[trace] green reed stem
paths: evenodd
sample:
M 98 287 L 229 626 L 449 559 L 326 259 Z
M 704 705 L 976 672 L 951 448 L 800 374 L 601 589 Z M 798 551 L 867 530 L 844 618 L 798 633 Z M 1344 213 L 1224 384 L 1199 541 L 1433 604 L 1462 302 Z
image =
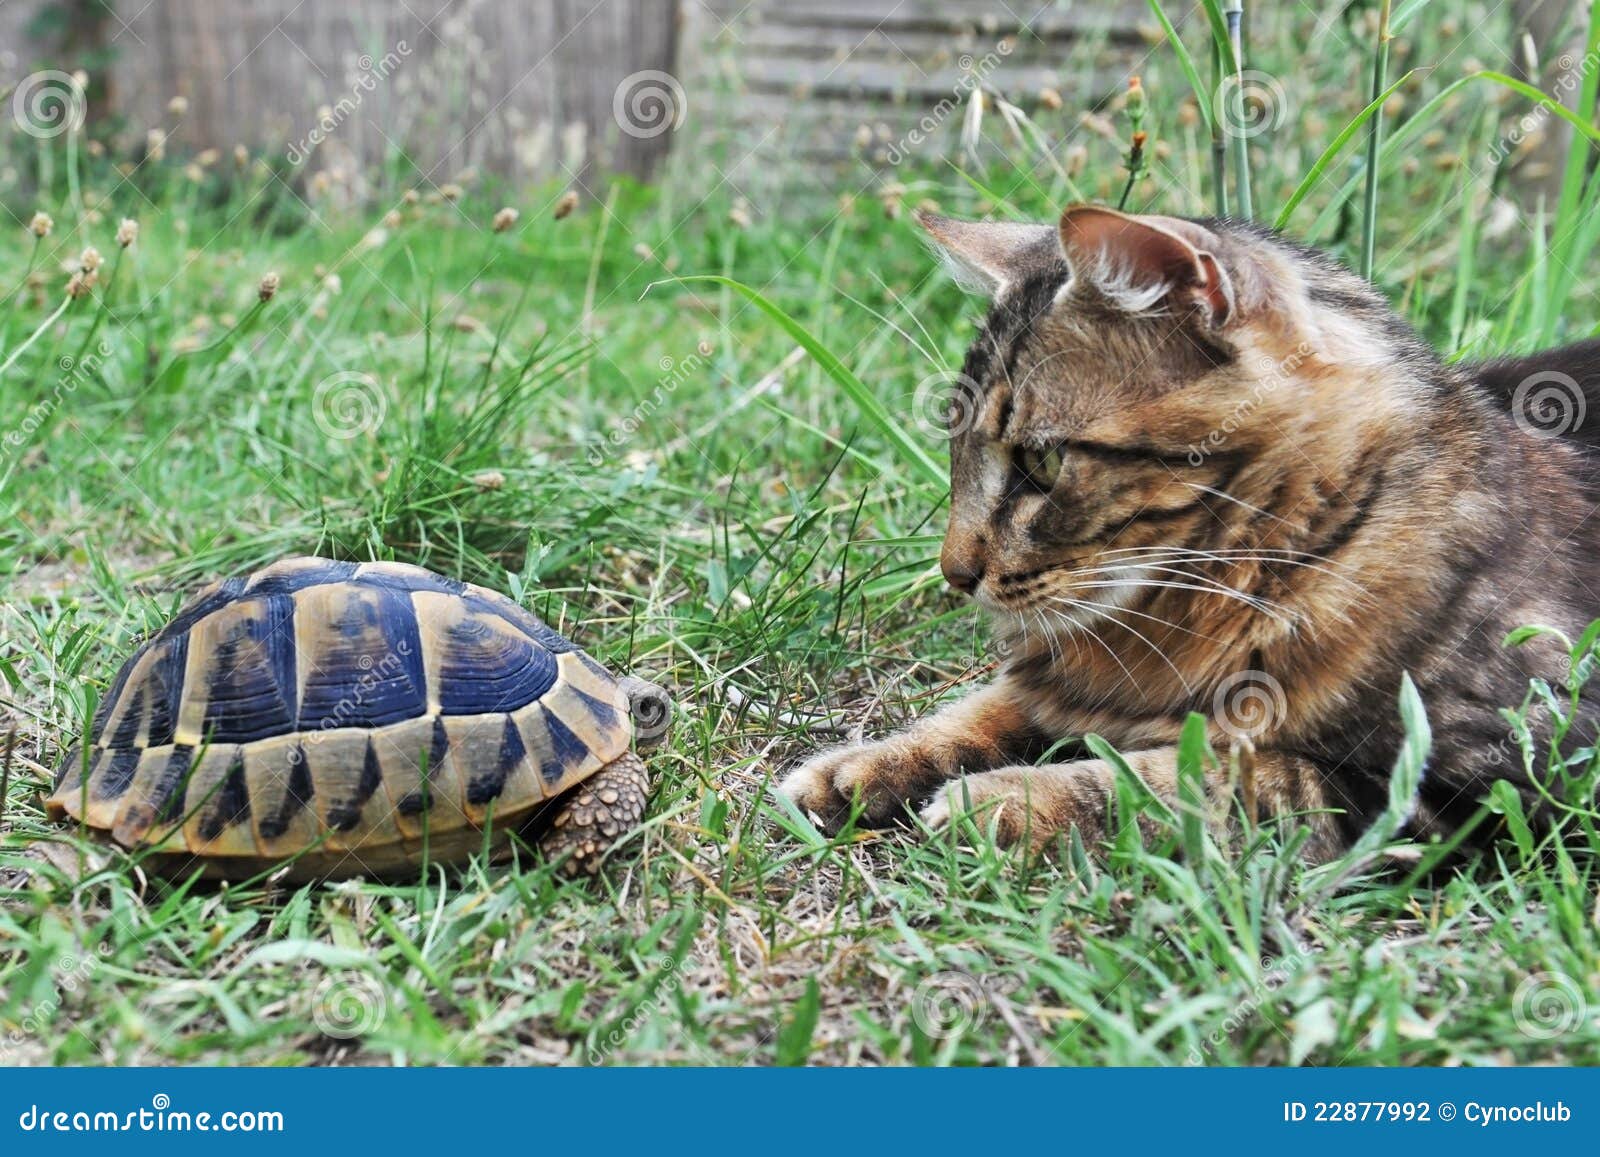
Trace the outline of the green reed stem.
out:
M 70 296 L 66 296 L 54 312 L 27 338 L 12 351 L 3 364 L 0 364 L 0 376 L 12 367 L 24 352 L 62 316 L 75 300 Z
M 1229 196 L 1226 177 L 1227 169 L 1227 153 L 1224 135 L 1227 115 L 1213 115 L 1211 122 L 1212 148 L 1211 158 L 1213 183 L 1216 193 L 1217 213 L 1224 218 L 1230 214 Z M 1223 45 L 1214 38 L 1212 48 L 1213 80 L 1213 99 L 1222 89 L 1225 70 Z M 1219 114 L 1223 110 L 1214 110 Z
M 1381 106 L 1369 122 L 1363 219 L 1362 248 L 1360 272 L 1367 280 L 1372 277 L 1375 262 L 1376 228 L 1383 122 Z M 1374 55 L 1371 93 L 1375 102 L 1386 88 L 1391 37 L 1391 0 L 1382 0 L 1379 19 L 1378 40 Z
M 1587 215 L 1581 212 L 1593 145 L 1582 134 L 1574 132 L 1570 142 L 1559 197 L 1552 241 L 1553 256 L 1558 258 L 1552 265 L 1552 298 L 1557 302 L 1557 312 L 1571 288 L 1574 277 L 1573 270 L 1582 266 L 1586 254 L 1574 250 Z M 1580 71 L 1583 78 L 1576 110 L 1586 123 L 1595 123 L 1597 101 L 1600 97 L 1600 68 L 1595 64 L 1600 57 L 1600 3 L 1591 4 L 1588 30 L 1584 42 L 1584 56 L 1571 67 Z M 1540 336 L 1547 341 L 1554 337 L 1553 331 Z
M 1244 0 L 1228 0 L 1225 14 L 1234 82 L 1230 103 L 1233 121 L 1232 146 L 1235 175 L 1235 189 L 1240 216 L 1247 220 L 1253 218 L 1253 200 L 1251 182 L 1248 136 L 1243 131 L 1246 114 L 1244 86 L 1242 77 L 1245 54 L 1244 29 Z

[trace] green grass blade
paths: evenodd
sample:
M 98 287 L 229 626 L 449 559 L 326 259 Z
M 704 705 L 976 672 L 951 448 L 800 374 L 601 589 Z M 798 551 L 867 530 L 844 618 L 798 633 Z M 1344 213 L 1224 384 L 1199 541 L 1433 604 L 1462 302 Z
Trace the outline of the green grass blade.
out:
M 1274 224 L 1275 228 L 1284 228 L 1294 211 L 1321 181 L 1327 170 L 1367 122 L 1380 111 L 1387 100 L 1417 73 L 1413 69 L 1387 87 L 1339 132 L 1304 177 L 1280 210 Z
M 946 485 L 946 470 L 932 458 L 901 423 L 897 422 L 878 398 L 841 360 L 794 318 L 756 289 L 734 279 L 720 275 L 708 274 L 687 276 L 670 280 L 686 283 L 703 281 L 719 285 L 737 292 L 773 320 L 799 345 L 806 350 L 851 399 L 873 427 L 891 442 L 922 481 L 939 489 Z
M 1161 27 L 1195 96 L 1204 127 L 1208 133 L 1214 128 L 1214 117 L 1212 107 L 1212 94 L 1207 88 L 1190 53 L 1182 42 L 1174 26 L 1166 13 L 1160 0 L 1147 0 L 1152 13 Z

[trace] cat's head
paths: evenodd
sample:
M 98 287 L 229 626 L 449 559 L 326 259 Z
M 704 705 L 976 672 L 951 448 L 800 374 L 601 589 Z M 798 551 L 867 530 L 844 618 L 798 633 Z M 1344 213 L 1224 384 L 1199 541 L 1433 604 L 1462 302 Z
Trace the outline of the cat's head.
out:
M 1283 244 L 1263 231 L 1221 223 L 1125 214 L 1087 205 L 1070 207 L 1056 225 L 964 222 L 925 214 L 918 218 L 960 280 L 992 297 L 990 316 L 969 352 L 949 408 L 953 498 L 940 564 L 949 583 L 992 611 L 1051 612 L 1056 622 L 1084 623 L 1163 580 L 1178 584 L 1179 552 L 1230 548 L 1252 521 L 1264 531 L 1246 545 L 1270 540 L 1284 479 L 1341 478 L 1366 438 L 1356 430 L 1404 402 L 1390 397 L 1335 403 L 1329 391 L 1384 370 L 1390 313 L 1366 283 L 1326 260 Z

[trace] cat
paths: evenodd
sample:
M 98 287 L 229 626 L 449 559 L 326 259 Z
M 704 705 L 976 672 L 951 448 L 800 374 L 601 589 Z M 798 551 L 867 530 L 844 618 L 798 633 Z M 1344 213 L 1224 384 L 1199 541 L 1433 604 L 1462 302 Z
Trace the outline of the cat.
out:
M 1513 783 L 1531 810 L 1542 799 L 1498 709 L 1521 704 L 1532 677 L 1565 686 L 1567 649 L 1551 635 L 1507 648 L 1506 633 L 1528 623 L 1557 627 L 1574 640 L 1600 609 L 1600 412 L 1600 341 L 1482 365 L 1446 364 L 1364 279 L 1326 255 L 1241 221 L 1139 216 L 1077 204 L 1052 225 L 967 222 L 921 213 L 918 221 L 961 281 L 993 298 L 988 318 L 967 356 L 950 409 L 951 502 L 939 565 L 949 585 L 991 615 L 1000 664 L 993 681 L 887 739 L 822 752 L 785 777 L 779 790 L 832 828 L 858 807 L 861 823 L 881 827 L 916 813 L 936 828 L 967 809 L 1002 842 L 1044 851 L 1075 826 L 1089 847 L 1106 838 L 1115 771 L 1082 748 L 1083 735 L 1102 735 L 1165 804 L 1177 806 L 1176 746 L 1187 712 L 1205 713 L 1212 746 L 1252 766 L 1244 780 L 1220 769 L 1206 779 L 1210 821 L 1226 831 L 1244 808 L 1308 827 L 1302 855 L 1313 864 L 1339 857 L 1387 806 L 1390 772 L 1404 735 L 1397 702 L 1404 672 L 1412 676 L 1432 723 L 1433 745 L 1407 826 L 1416 839 L 1438 839 L 1460 829 L 1498 778 Z M 1584 692 L 1574 736 L 1595 737 L 1600 689 Z M 1549 718 L 1534 719 L 1535 743 L 1549 739 Z

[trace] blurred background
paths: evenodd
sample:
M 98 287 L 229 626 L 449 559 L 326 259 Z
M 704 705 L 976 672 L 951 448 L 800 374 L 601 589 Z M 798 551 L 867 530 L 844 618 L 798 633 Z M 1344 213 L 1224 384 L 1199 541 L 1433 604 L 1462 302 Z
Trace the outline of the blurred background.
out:
M 760 186 L 780 170 L 788 187 L 837 186 L 841 171 L 859 165 L 894 168 L 912 151 L 935 157 L 971 126 L 974 91 L 1001 94 L 1021 114 L 1104 111 L 1165 37 L 1146 0 L 1000 2 L 996 0 L 343 0 L 9 0 L 0 6 L 0 85 L 51 115 L 39 69 L 84 74 L 87 118 L 98 141 L 135 158 L 163 149 L 249 151 L 285 159 L 302 180 L 330 181 L 359 196 L 384 173 L 409 167 L 441 183 L 464 171 L 538 180 L 564 176 L 589 183 L 597 173 L 658 174 L 669 157 L 694 170 L 713 164 L 735 186 Z M 1453 16 L 1463 32 L 1485 32 L 1506 51 L 1496 64 L 1526 79 L 1553 81 L 1561 49 L 1580 40 L 1575 0 L 1518 0 L 1508 5 L 1465 5 Z M 1376 14 L 1377 0 L 1296 7 L 1312 42 L 1339 52 L 1350 29 Z M 1172 4 L 1167 14 L 1180 29 L 1198 18 L 1198 4 Z M 1292 17 L 1269 8 L 1246 17 L 1272 26 Z M 905 136 L 924 127 L 914 149 Z
M 1019 871 L 1002 855 L 895 837 L 831 846 L 770 806 L 768 777 L 828 742 L 886 731 L 986 676 L 998 658 L 984 626 L 939 578 L 950 404 L 973 386 L 959 370 L 985 303 L 953 286 L 909 219 L 914 208 L 1044 222 L 1070 201 L 1098 200 L 1139 212 L 1249 215 L 1364 271 L 1443 357 L 1472 358 L 1600 335 L 1599 0 L 1248 0 L 0 0 L 0 734 L 16 736 L 0 789 L 0 1058 L 53 1063 L 780 1063 L 1369 1064 L 1596 1063 L 1600 1022 L 1578 999 L 1570 1032 L 1525 1031 L 1551 975 L 1592 994 L 1600 948 L 1590 895 L 1600 835 L 1580 863 L 1504 843 L 1489 866 L 1436 895 L 1432 881 L 1330 888 L 1253 843 L 1236 865 L 1136 855 L 1119 871 Z M 201 584 L 301 553 L 415 563 L 509 593 L 606 663 L 672 687 L 683 713 L 651 763 L 657 782 L 638 872 L 603 905 L 530 870 L 435 886 L 181 891 L 159 904 L 124 860 L 81 880 L 80 855 L 38 801 L 130 650 Z M 333 1039 L 317 996 L 355 961 L 370 1018 Z M 1217 67 L 1235 46 L 1222 10 L 1244 8 L 1242 70 Z M 917 1015 L 920 998 L 970 1013 L 948 1023 Z

